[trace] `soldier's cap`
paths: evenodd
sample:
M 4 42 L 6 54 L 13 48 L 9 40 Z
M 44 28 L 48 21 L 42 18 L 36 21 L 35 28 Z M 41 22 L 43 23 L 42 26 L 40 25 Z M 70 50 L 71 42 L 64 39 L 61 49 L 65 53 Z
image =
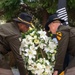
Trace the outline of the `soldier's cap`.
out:
M 49 31 L 49 29 L 48 25 L 52 22 L 56 20 L 58 20 L 62 23 L 65 21 L 57 17 L 57 13 L 55 13 L 50 16 L 49 17 L 45 25 L 45 30 L 48 31 Z
M 32 28 L 31 24 L 32 26 L 32 21 L 31 23 L 32 19 L 32 16 L 26 13 L 22 12 L 23 13 L 20 13 L 18 17 L 13 19 L 14 21 L 19 23 L 23 23 L 28 26 L 31 26 Z

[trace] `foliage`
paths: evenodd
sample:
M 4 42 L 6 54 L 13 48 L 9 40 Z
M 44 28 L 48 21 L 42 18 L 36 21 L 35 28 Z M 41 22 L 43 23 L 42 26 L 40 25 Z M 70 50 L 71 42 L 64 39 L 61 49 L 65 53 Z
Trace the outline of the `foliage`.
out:
M 19 13 L 23 11 L 29 13 L 33 13 L 31 14 L 35 15 L 35 17 L 39 18 L 40 21 L 41 19 L 41 18 L 43 11 L 47 11 L 47 13 L 51 14 L 55 12 L 57 8 L 57 6 L 58 0 L 23 0 L 24 1 L 24 5 L 25 3 L 29 8 L 30 9 L 26 8 L 22 9 L 21 8 L 20 4 L 22 0 L 4 0 L 0 0 L 0 10 L 4 10 L 4 13 L 2 17 L 4 17 L 7 21 L 12 20 L 12 18 L 17 16 L 18 14 Z M 67 3 L 68 11 L 72 9 L 75 9 L 75 0 L 67 0 Z
M 4 16 L 7 20 L 11 20 L 11 18 L 15 16 L 19 11 L 19 7 L 20 1 L 18 0 L 1 0 L 0 3 L 0 7 L 3 11 L 4 9 Z
M 31 1 L 30 3 L 30 1 L 26 3 L 31 7 L 34 8 L 36 8 L 37 11 L 39 8 L 47 10 L 48 13 L 52 13 L 56 10 L 57 0 L 34 0 L 36 1 Z M 24 0 L 24 1 L 25 1 L 26 0 Z
M 75 9 L 75 0 L 68 0 L 68 5 L 70 9 Z
M 40 9 L 38 8 L 45 10 L 47 10 L 48 13 L 52 13 L 55 12 L 55 11 L 57 7 L 57 1 L 59 0 L 24 0 L 24 3 L 28 5 L 29 6 L 31 6 L 29 7 L 36 10 L 33 12 L 36 12 Z M 0 0 L 0 9 L 4 10 L 5 13 L 4 14 L 5 18 L 9 20 L 16 15 L 17 15 L 17 12 L 18 14 L 21 10 L 20 9 L 20 4 L 21 0 Z M 68 8 L 71 8 L 69 9 L 74 8 L 75 8 L 75 0 L 71 0 L 67 1 L 68 3 Z

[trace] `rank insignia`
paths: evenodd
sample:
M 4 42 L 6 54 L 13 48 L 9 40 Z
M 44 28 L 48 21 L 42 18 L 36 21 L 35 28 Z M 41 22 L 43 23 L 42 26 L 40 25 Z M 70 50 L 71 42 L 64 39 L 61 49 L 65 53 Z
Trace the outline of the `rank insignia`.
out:
M 57 39 L 60 40 L 61 40 L 62 34 L 61 32 L 57 32 L 56 35 L 57 35 Z

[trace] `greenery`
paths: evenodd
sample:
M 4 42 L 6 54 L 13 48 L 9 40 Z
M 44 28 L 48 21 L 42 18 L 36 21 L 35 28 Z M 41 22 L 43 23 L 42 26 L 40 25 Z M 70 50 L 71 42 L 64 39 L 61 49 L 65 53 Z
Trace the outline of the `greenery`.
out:
M 20 1 L 18 0 L 1 0 L 0 3 L 0 7 L 3 11 L 4 9 L 4 14 L 3 14 L 5 18 L 5 19 L 9 20 L 16 15 L 19 10 L 19 5 Z
M 32 13 L 31 14 L 36 16 L 34 17 L 37 17 L 41 22 L 44 11 L 48 12 L 47 13 L 47 14 L 51 14 L 55 12 L 57 8 L 57 4 L 58 0 L 4 0 L 0 0 L 0 8 L 3 12 L 3 14 L 4 18 L 8 21 L 13 19 L 12 18 L 17 16 L 18 14 L 19 13 L 23 11 L 28 13 Z M 75 12 L 73 14 L 72 11 L 71 10 L 75 11 L 74 9 L 75 9 L 75 0 L 67 0 L 68 13 L 69 11 L 70 13 L 69 12 L 70 17 L 72 13 L 73 15 Z M 28 7 L 24 7 L 24 8 L 20 5 L 22 1 L 24 1 L 24 4 Z M 72 19 L 73 17 L 70 18 Z M 46 15 L 45 13 L 44 15 Z

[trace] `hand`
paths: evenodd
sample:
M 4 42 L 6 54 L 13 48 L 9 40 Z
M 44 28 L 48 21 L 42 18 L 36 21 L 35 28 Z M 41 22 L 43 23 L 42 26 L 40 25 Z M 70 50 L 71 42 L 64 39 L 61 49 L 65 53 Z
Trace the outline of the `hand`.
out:
M 58 71 L 54 71 L 53 75 L 58 75 Z

